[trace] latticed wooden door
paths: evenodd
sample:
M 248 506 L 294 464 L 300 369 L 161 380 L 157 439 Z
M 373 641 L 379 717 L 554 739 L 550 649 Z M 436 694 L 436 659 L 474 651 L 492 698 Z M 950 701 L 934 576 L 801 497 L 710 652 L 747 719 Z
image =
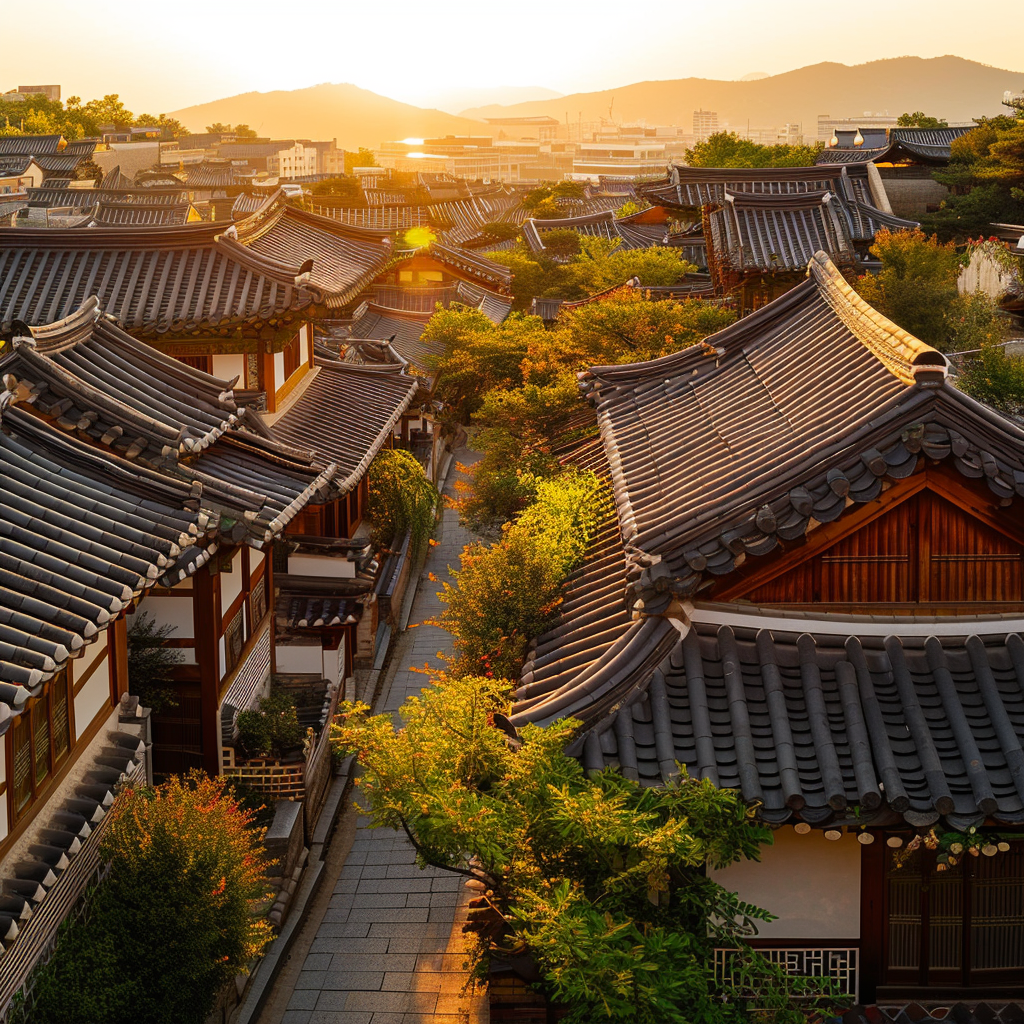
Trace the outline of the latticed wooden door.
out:
M 1012 842 L 1010 851 L 991 857 L 967 857 L 943 871 L 936 870 L 936 852 L 921 848 L 899 867 L 891 850 L 887 856 L 886 885 L 885 984 L 972 987 L 1024 984 L 1024 841 Z

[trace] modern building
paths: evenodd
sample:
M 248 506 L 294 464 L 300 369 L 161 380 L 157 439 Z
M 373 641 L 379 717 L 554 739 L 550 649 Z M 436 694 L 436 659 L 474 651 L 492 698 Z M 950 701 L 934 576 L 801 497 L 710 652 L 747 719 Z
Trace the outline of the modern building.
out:
M 711 135 L 716 133 L 720 130 L 717 112 L 700 109 L 693 112 L 692 124 L 694 141 L 699 142 L 704 141 Z

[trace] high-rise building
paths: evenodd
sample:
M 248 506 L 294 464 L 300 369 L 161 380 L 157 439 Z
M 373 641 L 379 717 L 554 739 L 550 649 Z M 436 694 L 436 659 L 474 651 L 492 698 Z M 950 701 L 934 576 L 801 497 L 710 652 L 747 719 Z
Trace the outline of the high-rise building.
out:
M 696 142 L 704 141 L 711 135 L 719 131 L 718 112 L 701 110 L 694 110 L 693 117 L 693 134 Z

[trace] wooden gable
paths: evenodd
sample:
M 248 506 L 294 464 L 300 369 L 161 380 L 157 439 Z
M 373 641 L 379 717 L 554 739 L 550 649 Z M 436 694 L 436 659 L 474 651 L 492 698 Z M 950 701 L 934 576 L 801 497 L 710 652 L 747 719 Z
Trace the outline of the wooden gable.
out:
M 940 488 L 928 486 L 923 473 L 896 498 L 831 525 L 835 528 L 789 551 L 735 583 L 715 597 L 767 605 L 840 607 L 847 610 L 878 610 L 879 606 L 914 605 L 920 610 L 959 612 L 979 604 L 1011 610 L 1024 607 L 1024 541 L 1007 512 L 987 513 L 946 484 Z

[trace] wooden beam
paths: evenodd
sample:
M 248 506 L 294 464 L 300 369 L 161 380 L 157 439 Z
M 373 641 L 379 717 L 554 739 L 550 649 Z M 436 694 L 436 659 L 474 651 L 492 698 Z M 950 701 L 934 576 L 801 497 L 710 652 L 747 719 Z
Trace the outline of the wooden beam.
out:
M 220 737 L 218 725 L 218 703 L 220 674 L 219 659 L 219 619 L 217 606 L 219 599 L 219 579 L 211 574 L 208 563 L 194 574 L 194 593 L 193 616 L 196 658 L 200 684 L 200 710 L 203 768 L 213 777 L 220 773 Z

